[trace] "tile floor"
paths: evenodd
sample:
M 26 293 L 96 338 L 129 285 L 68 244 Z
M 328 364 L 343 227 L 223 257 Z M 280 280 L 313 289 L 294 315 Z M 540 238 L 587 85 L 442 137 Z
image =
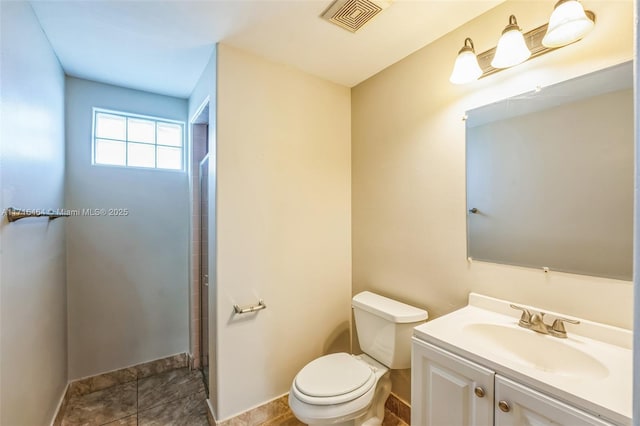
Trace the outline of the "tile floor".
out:
M 142 425 L 208 426 L 206 402 L 206 396 L 200 371 L 191 371 L 187 368 L 181 368 L 118 385 L 88 394 L 72 397 L 69 401 L 62 420 L 62 426 L 117 425 L 133 426 Z
M 62 426 L 97 426 L 101 425 L 120 426 L 208 426 L 205 389 L 200 371 L 190 371 L 187 367 L 165 372 L 80 396 L 73 396 L 69 401 L 62 420 Z M 263 426 L 298 426 L 303 425 L 290 412 L 279 417 L 259 423 Z M 386 409 L 383 426 L 409 426 Z
M 404 421 L 388 410 L 385 410 L 385 416 L 383 421 L 382 426 L 409 426 L 409 424 Z
M 306 426 L 306 424 L 302 423 L 291 414 L 286 415 L 257 425 L 246 425 L 249 426 Z M 383 421 L 382 426 L 409 426 L 409 425 L 393 414 L 389 410 L 385 410 L 385 416 Z

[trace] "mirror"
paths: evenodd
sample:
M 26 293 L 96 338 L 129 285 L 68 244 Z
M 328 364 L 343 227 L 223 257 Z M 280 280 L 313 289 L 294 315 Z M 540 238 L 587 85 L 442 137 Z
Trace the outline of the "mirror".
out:
M 629 62 L 469 111 L 466 122 L 467 220 L 467 252 L 471 259 L 625 280 L 632 280 L 634 160 L 633 67 Z

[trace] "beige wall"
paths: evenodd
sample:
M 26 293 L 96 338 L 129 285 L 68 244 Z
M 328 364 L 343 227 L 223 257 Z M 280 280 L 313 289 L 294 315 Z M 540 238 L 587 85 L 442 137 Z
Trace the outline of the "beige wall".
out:
M 317 78 L 283 65 L 276 64 L 221 44 L 218 50 L 217 144 L 217 323 L 218 419 L 224 419 L 288 392 L 294 376 L 306 363 L 325 353 L 349 349 L 350 294 L 351 290 L 350 89 Z M 268 309 L 251 315 L 233 316 L 233 304 L 255 304 L 262 297 Z
M 0 424 L 10 426 L 46 425 L 51 422 L 67 382 L 67 333 L 65 269 L 65 227 L 70 219 L 26 219 L 10 224 L 2 216 L 0 224 L 0 402 Z M 0 90 L 2 102 L 0 116 L 0 208 L 47 209 L 64 208 L 64 131 L 64 73 L 28 2 L 1 2 Z
M 509 15 L 514 13 L 525 31 L 547 22 L 552 6 L 550 1 L 508 1 L 381 72 L 352 90 L 352 135 L 353 293 L 368 289 L 428 309 L 432 319 L 465 305 L 468 293 L 472 291 L 624 327 L 632 327 L 632 285 L 628 282 L 552 272 L 546 275 L 540 270 L 477 262 L 468 265 L 466 258 L 465 153 L 465 127 L 462 118 L 467 110 L 495 101 L 629 60 L 633 58 L 633 3 L 629 1 L 584 1 L 583 5 L 597 13 L 597 26 L 584 40 L 467 86 L 454 86 L 447 81 L 457 53 L 466 37 L 472 37 L 478 52 L 494 47 Z M 394 392 L 409 400 L 409 372 L 394 375 Z
M 634 373 L 633 404 L 633 418 L 637 422 L 640 417 L 640 396 L 640 369 L 640 274 L 634 274 L 634 349 L 633 353 L 634 363 L 633 369 Z M 636 132 L 635 157 L 635 164 L 640 164 L 640 147 L 638 143 L 638 131 L 640 128 L 640 108 L 637 88 L 634 96 L 635 106 L 635 126 Z M 640 247 L 640 197 L 635 196 L 634 229 L 634 243 L 635 247 Z M 635 187 L 640 189 L 640 168 L 636 168 L 635 177 Z M 634 253 L 634 271 L 640 269 L 640 256 Z M 634 82 L 636 89 L 640 81 L 640 74 L 635 72 Z M 640 13 L 640 4 L 635 1 L 635 17 Z M 639 23 L 636 19 L 635 31 L 636 39 L 638 38 Z M 640 44 L 636 43 L 635 48 L 636 59 L 640 51 Z

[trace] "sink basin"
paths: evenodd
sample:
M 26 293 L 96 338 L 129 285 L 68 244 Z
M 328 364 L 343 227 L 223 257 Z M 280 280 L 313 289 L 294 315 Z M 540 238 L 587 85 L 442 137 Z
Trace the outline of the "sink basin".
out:
M 519 314 L 510 307 L 513 302 L 471 293 L 468 305 L 464 307 L 415 327 L 412 339 L 417 347 L 438 348 L 483 367 L 496 374 L 533 387 L 542 392 L 573 406 L 581 407 L 604 418 L 612 420 L 611 424 L 632 426 L 633 335 L 631 331 L 579 318 L 581 324 L 568 327 L 568 338 L 564 339 L 538 333 L 518 326 Z M 546 311 L 550 317 L 567 317 L 564 313 Z M 524 305 L 532 312 L 541 312 L 539 307 Z
M 599 361 L 589 354 L 571 345 L 567 341 L 515 326 L 482 323 L 466 324 L 462 330 L 465 337 L 481 345 L 489 345 L 493 350 L 504 352 L 519 363 L 527 367 L 532 367 L 556 375 L 585 378 L 595 378 L 600 379 L 609 375 L 609 370 Z

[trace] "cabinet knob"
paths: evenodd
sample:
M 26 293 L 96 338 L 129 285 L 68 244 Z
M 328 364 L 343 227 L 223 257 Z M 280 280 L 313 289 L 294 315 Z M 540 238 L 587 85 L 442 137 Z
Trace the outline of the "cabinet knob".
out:
M 498 406 L 501 411 L 505 412 L 505 413 L 510 411 L 510 407 L 508 403 L 506 401 L 502 400 L 498 402 Z
M 479 386 L 477 387 L 475 387 L 474 391 L 476 396 L 480 398 L 482 398 L 485 396 L 485 392 L 483 388 Z

